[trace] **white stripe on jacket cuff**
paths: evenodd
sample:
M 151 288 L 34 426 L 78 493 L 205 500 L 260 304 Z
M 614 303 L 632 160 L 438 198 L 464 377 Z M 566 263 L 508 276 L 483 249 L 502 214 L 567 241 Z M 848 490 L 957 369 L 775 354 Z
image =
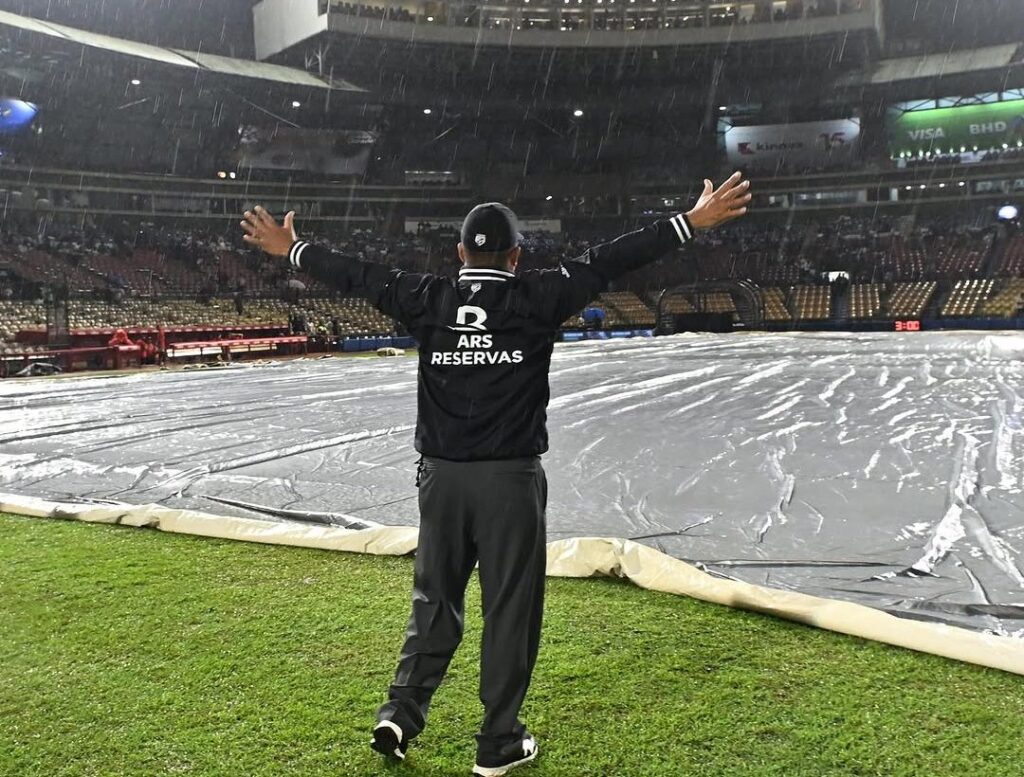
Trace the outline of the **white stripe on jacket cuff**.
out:
M 684 214 L 678 214 L 670 219 L 670 221 L 678 236 L 681 244 L 685 244 L 693 239 L 693 232 L 692 228 Z
M 297 240 L 292 246 L 289 252 L 289 261 L 291 265 L 297 269 L 301 269 L 300 259 L 303 252 L 309 245 L 309 243 L 305 241 Z

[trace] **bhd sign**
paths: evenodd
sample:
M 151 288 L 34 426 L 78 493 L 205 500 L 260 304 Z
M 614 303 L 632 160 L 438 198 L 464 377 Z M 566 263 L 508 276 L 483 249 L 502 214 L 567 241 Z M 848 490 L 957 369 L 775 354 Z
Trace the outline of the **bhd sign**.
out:
M 893 108 L 887 115 L 886 126 L 891 155 L 924 152 L 944 154 L 987 150 L 1004 146 L 1016 146 L 1024 140 L 1024 99 L 952 107 L 901 111 Z

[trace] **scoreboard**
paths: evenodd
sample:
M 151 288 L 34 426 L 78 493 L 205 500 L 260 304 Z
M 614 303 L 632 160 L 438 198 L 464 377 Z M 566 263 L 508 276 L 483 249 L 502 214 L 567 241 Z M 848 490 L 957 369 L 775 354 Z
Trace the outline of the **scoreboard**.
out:
M 918 320 L 898 320 L 894 322 L 894 330 L 897 332 L 916 332 L 921 331 L 921 322 Z

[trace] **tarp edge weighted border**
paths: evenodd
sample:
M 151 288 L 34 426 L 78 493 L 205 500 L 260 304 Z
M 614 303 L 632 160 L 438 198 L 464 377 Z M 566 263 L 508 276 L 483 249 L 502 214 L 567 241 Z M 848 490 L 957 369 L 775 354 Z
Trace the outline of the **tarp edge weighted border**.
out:
M 1024 675 L 1024 641 L 937 623 L 900 618 L 863 605 L 718 578 L 648 546 L 624 539 L 596 538 L 574 538 L 548 543 L 547 574 L 554 577 L 577 577 L 610 576 L 627 578 L 641 588 L 691 597 L 718 604 L 768 614 L 807 625 L 1018 674 Z M 163 531 L 225 539 L 383 555 L 406 555 L 416 549 L 417 527 L 385 526 L 361 530 L 293 523 L 279 523 L 150 505 L 100 505 L 52 501 L 0 492 L 0 511 L 30 517 L 51 518 L 159 529 Z

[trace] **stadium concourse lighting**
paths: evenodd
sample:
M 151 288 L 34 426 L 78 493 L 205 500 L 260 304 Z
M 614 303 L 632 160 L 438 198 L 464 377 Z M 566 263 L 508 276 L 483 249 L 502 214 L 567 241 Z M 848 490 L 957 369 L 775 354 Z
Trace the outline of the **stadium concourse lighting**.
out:
M 227 177 L 227 173 L 224 171 L 218 171 L 217 176 L 219 178 L 223 179 Z
M 546 201 L 551 201 L 553 198 L 553 196 L 551 195 L 547 195 L 545 198 Z
M 961 180 L 958 184 L 959 187 L 964 187 L 966 184 L 966 182 L 962 181 Z
M 130 82 L 132 86 L 139 86 L 141 83 L 140 79 L 136 78 L 132 78 Z
M 228 177 L 233 180 L 236 179 L 237 176 L 235 171 L 231 171 L 230 173 L 229 171 Z
M 423 111 L 424 115 L 430 115 L 432 112 L 433 111 L 429 108 L 424 108 Z
M 292 108 L 296 108 L 296 109 L 301 107 L 301 102 L 296 100 L 293 100 L 291 104 Z
M 584 113 L 581 109 L 575 109 L 573 112 L 573 116 L 577 118 L 583 117 Z
M 1000 220 L 1007 221 L 1013 221 L 1017 219 L 1019 215 L 1019 210 L 1016 205 L 1007 204 L 999 208 L 997 215 Z

